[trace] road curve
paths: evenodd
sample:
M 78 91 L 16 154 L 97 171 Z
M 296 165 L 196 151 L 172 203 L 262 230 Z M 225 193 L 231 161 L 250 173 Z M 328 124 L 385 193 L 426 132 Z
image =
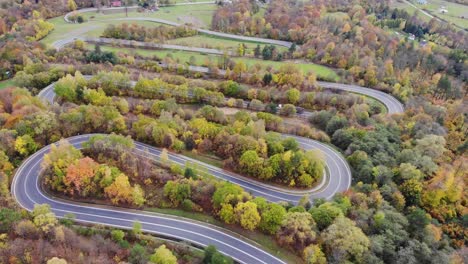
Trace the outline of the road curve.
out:
M 360 86 L 329 82 L 317 82 L 322 88 L 340 90 L 356 93 L 371 97 L 383 103 L 389 114 L 395 114 L 404 112 L 404 108 L 403 104 L 391 95 L 374 89 Z M 292 42 L 261 38 L 249 37 L 201 29 L 197 29 L 199 32 L 210 35 L 245 41 L 251 41 L 268 44 L 272 44 L 290 47 Z M 95 27 L 87 27 L 82 30 L 68 33 L 70 36 L 55 42 L 52 44 L 55 48 L 59 49 L 79 38 L 86 41 L 87 39 L 79 36 L 81 35 L 94 28 Z M 147 21 L 161 23 L 174 26 L 181 25 L 175 22 L 157 18 L 139 17 L 129 17 L 127 18 L 111 19 L 107 21 L 123 20 L 124 21 Z M 174 49 L 202 52 L 215 54 L 219 51 L 211 49 L 206 50 L 204 49 L 192 47 L 184 47 L 176 45 L 172 45 Z M 189 66 L 189 70 L 208 73 L 209 69 L 207 67 L 199 66 Z M 97 11 L 97 8 L 88 8 L 75 11 L 81 13 Z M 68 16 L 73 13 L 69 13 L 64 16 L 64 20 L 69 23 L 70 23 Z M 166 45 L 161 45 L 160 48 L 171 48 Z M 125 9 L 123 8 L 109 8 L 113 10 Z M 219 73 L 223 74 L 224 70 Z
M 289 48 L 292 46 L 293 42 L 254 37 L 250 37 L 239 35 L 225 33 L 203 29 L 195 28 L 200 33 L 219 37 L 232 39 L 251 42 L 256 42 L 260 43 L 277 45 L 282 46 Z M 125 21 L 140 20 L 149 21 L 159 23 L 174 26 L 178 26 L 182 24 L 164 19 L 144 17 L 127 17 L 129 18 L 113 19 L 111 20 L 127 20 Z M 65 15 L 64 20 L 68 23 L 72 22 L 67 18 L 73 13 L 78 13 L 95 12 L 99 10 L 96 8 L 86 8 L 71 12 Z M 113 8 L 107 8 L 107 10 L 124 10 L 126 7 L 115 7 Z M 192 3 L 195 4 L 201 4 L 199 3 Z
M 268 184 L 238 175 L 184 156 L 177 154 L 170 154 L 170 159 L 178 164 L 183 165 L 188 161 L 195 163 L 204 168 L 211 174 L 218 178 L 240 185 L 254 196 L 263 196 L 268 200 L 273 202 L 284 201 L 293 203 L 297 203 L 304 195 L 310 196 L 311 201 L 317 198 L 331 199 L 337 193 L 349 189 L 352 179 L 351 171 L 345 158 L 338 152 L 330 146 L 314 140 L 306 138 L 290 135 L 282 135 L 285 137 L 294 137 L 298 142 L 301 148 L 305 150 L 312 150 L 319 149 L 324 155 L 328 173 L 324 173 L 323 181 L 319 183 L 317 187 L 307 190 L 297 190 L 279 187 Z M 53 103 L 55 98 L 54 83 L 53 83 L 41 91 L 37 96 L 50 103 Z M 151 155 L 158 156 L 161 150 L 151 146 L 140 143 L 136 143 L 138 149 L 148 148 Z M 92 76 L 85 76 L 89 80 Z M 135 85 L 135 81 L 130 84 Z
M 29 211 L 33 210 L 35 204 L 49 204 L 56 215 L 61 218 L 70 213 L 76 216 L 76 221 L 84 223 L 99 224 L 126 229 L 131 229 L 135 221 L 141 222 L 143 231 L 186 241 L 201 246 L 215 245 L 222 253 L 231 257 L 240 263 L 262 263 L 267 264 L 286 263 L 258 246 L 258 245 L 227 230 L 204 223 L 185 219 L 140 211 L 113 207 L 107 207 L 61 200 L 51 197 L 44 193 L 40 187 L 39 177 L 42 170 L 41 165 L 44 155 L 50 151 L 51 145 L 48 145 L 35 153 L 22 163 L 16 173 L 11 186 L 12 194 L 20 206 Z M 74 147 L 80 148 L 92 135 L 88 134 L 67 138 Z
M 201 246 L 214 245 L 224 254 L 231 257 L 240 263 L 258 263 L 273 264 L 285 262 L 265 251 L 253 242 L 224 229 L 199 222 L 180 218 L 134 210 L 66 201 L 52 197 L 42 191 L 40 184 L 41 164 L 45 155 L 50 151 L 52 145 L 48 145 L 35 153 L 22 163 L 15 174 L 11 188 L 13 196 L 20 206 L 29 211 L 33 210 L 35 204 L 49 204 L 53 212 L 59 217 L 63 217 L 67 214 L 72 213 L 78 222 L 111 226 L 116 228 L 131 229 L 135 221 L 142 223 L 142 230 L 146 232 L 182 240 Z M 351 182 L 351 172 L 345 159 L 336 151 L 324 144 L 310 139 L 289 135 L 282 135 L 286 137 L 295 137 L 303 149 L 319 149 L 324 153 L 330 177 L 320 188 L 309 193 L 311 200 L 318 198 L 330 199 L 334 194 L 349 189 Z M 295 203 L 302 197 L 303 193 L 292 194 L 265 184 L 253 181 L 223 170 L 177 154 L 169 153 L 169 160 L 183 166 L 189 161 L 197 164 L 216 177 L 238 184 L 256 196 L 262 196 L 271 201 L 286 201 Z M 135 154 L 156 159 L 160 156 L 161 150 L 143 143 L 135 142 Z M 79 149 L 95 134 L 87 134 L 73 137 L 67 139 L 72 145 Z M 54 84 L 51 84 L 41 91 L 38 96 L 48 102 L 53 102 L 55 97 Z
M 51 205 L 52 210 L 59 218 L 69 213 L 76 215 L 76 221 L 85 223 L 100 224 L 127 229 L 131 229 L 135 221 L 142 223 L 143 231 L 166 236 L 187 241 L 201 246 L 214 245 L 223 253 L 242 263 L 284 263 L 283 261 L 263 250 L 252 242 L 242 239 L 226 230 L 203 223 L 174 217 L 140 211 L 111 207 L 106 207 L 60 200 L 49 196 L 43 192 L 40 186 L 39 177 L 42 170 L 41 165 L 44 155 L 50 151 L 51 145 L 48 145 L 35 153 L 22 163 L 18 169 L 13 180 L 11 188 L 13 196 L 22 207 L 30 211 L 35 207 L 33 205 L 46 203 Z M 286 137 L 294 137 L 305 150 L 319 149 L 325 154 L 325 160 L 330 177 L 320 188 L 308 193 L 311 199 L 322 198 L 330 199 L 334 194 L 347 190 L 351 184 L 351 171 L 344 157 L 331 147 L 319 142 L 310 139 L 288 135 L 282 135 Z M 195 162 L 204 167 L 212 174 L 217 177 L 240 185 L 254 195 L 260 195 L 271 201 L 283 201 L 296 202 L 302 197 L 304 193 L 293 193 L 253 181 L 180 155 L 170 153 L 170 160 L 183 165 L 188 161 Z M 354 87 L 338 84 L 321 82 L 324 88 L 338 89 L 370 95 L 383 102 L 391 113 L 401 111 L 395 103 L 375 96 L 379 95 L 366 90 L 362 91 L 362 87 L 357 87 L 360 91 L 353 91 Z M 146 156 L 158 157 L 161 150 L 135 141 L 136 151 L 144 151 Z M 69 142 L 79 149 L 92 135 L 87 134 L 68 138 Z M 52 84 L 40 92 L 38 96 L 49 102 L 53 102 L 55 95 Z M 240 40 L 262 42 L 258 39 L 238 36 Z M 207 72 L 208 68 L 192 66 L 191 70 Z M 62 46 L 74 38 L 73 36 L 60 42 L 57 46 Z M 220 36 L 224 36 L 225 33 L 214 32 Z M 201 33 L 212 34 L 211 30 Z M 273 44 L 282 45 L 277 43 L 263 42 Z M 328 83 L 331 87 L 325 87 Z
M 383 103 L 387 110 L 389 114 L 395 114 L 404 112 L 404 108 L 403 104 L 391 95 L 378 90 L 360 86 L 337 83 L 317 81 L 318 85 L 323 88 L 341 90 L 365 95 L 373 98 Z

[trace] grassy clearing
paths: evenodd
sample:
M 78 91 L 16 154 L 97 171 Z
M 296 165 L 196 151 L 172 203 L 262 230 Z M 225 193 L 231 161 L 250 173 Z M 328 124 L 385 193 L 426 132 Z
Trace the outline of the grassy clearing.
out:
M 264 247 L 264 249 L 278 257 L 290 263 L 303 263 L 303 260 L 291 252 L 285 249 L 280 247 L 272 237 L 259 232 L 254 232 L 246 230 L 236 226 L 226 224 L 220 221 L 209 215 L 201 213 L 189 212 L 177 209 L 148 208 L 146 208 L 147 211 L 171 215 L 187 218 L 211 224 L 216 226 L 221 227 L 239 234 L 259 244 Z
M 134 11 L 128 13 L 128 17 L 139 17 L 158 18 L 167 20 L 179 23 L 191 23 L 199 27 L 205 28 L 209 28 L 211 25 L 211 21 L 213 13 L 216 10 L 217 6 L 213 4 L 199 4 L 201 5 L 179 6 L 175 6 L 161 7 L 160 10 L 152 13 L 142 13 Z M 103 14 L 92 12 L 83 13 L 83 17 L 90 21 L 110 19 L 122 18 L 126 17 L 124 10 L 115 13 Z
M 56 41 L 67 37 L 67 35 L 74 36 L 72 35 L 79 34 L 80 36 L 95 37 L 100 37 L 108 25 L 113 24 L 121 24 L 125 23 L 130 24 L 136 24 L 141 26 L 152 27 L 156 27 L 164 24 L 146 21 L 118 21 L 118 23 L 105 21 L 98 21 L 92 22 L 92 25 L 84 23 L 82 24 L 71 24 L 64 21 L 62 17 L 58 17 L 48 20 L 48 21 L 54 24 L 55 28 L 50 34 L 40 41 L 48 45 L 50 45 Z
M 0 82 L 0 89 L 8 88 L 9 87 L 14 86 L 13 79 L 7 79 L 9 80 L 1 81 Z
M 394 8 L 403 9 L 407 11 L 408 13 L 412 15 L 412 14 L 417 13 L 419 18 L 423 19 L 424 21 L 428 22 L 432 19 L 426 15 L 422 14 L 419 9 L 407 4 L 407 3 L 404 2 L 392 1 L 391 0 L 390 7 Z
M 414 7 L 404 2 L 392 1 L 390 7 L 403 9 L 407 11 L 411 14 L 418 11 L 418 16 L 427 22 L 431 20 L 430 16 L 425 15 L 420 12 L 420 9 L 426 11 L 432 15 L 436 16 L 456 25 L 462 28 L 468 28 L 468 8 L 467 6 L 443 0 L 427 0 L 428 4 L 424 5 L 417 4 L 417 2 L 413 0 L 407 0 L 417 7 Z M 441 6 L 444 6 L 448 12 L 444 14 L 440 13 L 439 10 Z M 462 15 L 465 18 L 461 18 Z
M 433 15 L 434 15 L 463 28 L 468 28 L 468 6 L 442 0 L 428 0 L 428 5 L 420 5 L 414 4 L 423 9 L 429 11 Z M 448 12 L 443 14 L 439 12 L 440 6 L 445 6 Z M 465 18 L 460 18 L 463 16 Z
M 195 57 L 196 65 L 202 66 L 206 65 L 209 61 L 216 62 L 221 58 L 215 55 L 210 55 L 193 52 L 163 50 L 150 50 L 126 48 L 103 46 L 102 49 L 104 50 L 116 52 L 121 52 L 129 54 L 137 54 L 143 56 L 156 56 L 160 58 L 163 58 L 169 55 L 180 63 L 185 63 L 189 62 L 191 57 Z M 337 74 L 331 69 L 327 67 L 310 63 L 293 63 L 305 73 L 310 72 L 314 72 L 319 79 L 334 80 L 338 80 Z M 258 63 L 264 68 L 270 66 L 276 69 L 278 69 L 285 64 L 285 61 L 280 62 L 276 61 L 268 61 L 259 59 L 247 58 L 231 58 L 235 61 L 242 61 L 249 67 L 250 67 Z M 90 44 L 87 48 L 94 48 Z
M 221 50 L 228 50 L 235 53 L 237 52 L 237 49 L 241 43 L 247 45 L 246 54 L 252 54 L 258 43 L 262 47 L 266 44 L 260 43 L 240 41 L 223 38 L 200 34 L 200 35 L 189 37 L 175 39 L 166 41 L 169 44 L 174 44 L 186 46 L 208 48 L 213 48 Z M 287 50 L 287 48 L 282 46 L 276 46 L 277 49 L 282 52 Z

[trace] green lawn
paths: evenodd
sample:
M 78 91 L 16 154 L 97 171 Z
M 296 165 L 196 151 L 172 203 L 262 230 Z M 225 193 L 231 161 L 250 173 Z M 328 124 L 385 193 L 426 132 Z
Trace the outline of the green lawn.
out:
M 221 227 L 239 234 L 259 244 L 264 247 L 267 251 L 284 260 L 290 263 L 304 263 L 302 259 L 286 249 L 280 247 L 272 237 L 259 232 L 254 232 L 243 229 L 237 226 L 228 225 L 220 221 L 209 215 L 203 213 L 189 212 L 178 209 L 146 208 L 147 211 L 176 216 L 193 219 L 199 221 L 211 224 L 216 226 Z
M 423 14 L 416 8 L 403 2 L 399 2 L 395 0 L 396 1 L 391 1 L 390 6 L 390 7 L 394 8 L 403 9 L 407 11 L 410 15 L 413 15 L 416 11 L 417 13 L 419 18 L 423 19 L 424 21 L 428 22 L 432 19 L 431 18 Z M 414 4 L 417 6 L 419 5 Z
M 206 65 L 210 61 L 217 62 L 220 57 L 219 56 L 202 54 L 193 52 L 162 50 L 152 50 L 138 49 L 126 48 L 103 46 L 102 49 L 104 50 L 116 52 L 123 52 L 129 54 L 138 54 L 142 56 L 156 56 L 163 58 L 169 54 L 174 59 L 179 61 L 179 63 L 185 63 L 190 61 L 190 57 L 194 57 L 196 61 L 196 65 Z M 331 69 L 327 67 L 310 63 L 295 63 L 295 65 L 301 69 L 304 73 L 309 72 L 314 72 L 319 79 L 333 80 L 337 80 L 338 78 L 337 74 Z M 264 68 L 271 66 L 275 69 L 279 69 L 285 62 L 272 61 L 250 58 L 231 58 L 235 61 L 239 61 L 241 60 L 249 67 L 258 63 Z M 88 48 L 92 49 L 94 47 L 89 44 Z
M 260 43 L 240 41 L 223 38 L 201 34 L 200 35 L 189 37 L 175 39 L 166 41 L 169 44 L 174 44 L 186 46 L 198 47 L 209 48 L 213 48 L 221 50 L 228 50 L 237 53 L 237 49 L 241 43 L 247 45 L 246 54 L 253 54 L 253 51 L 258 43 L 262 48 L 265 44 Z M 277 49 L 282 52 L 288 50 L 286 47 L 280 46 L 276 46 Z
M 447 21 L 466 29 L 468 26 L 468 6 L 442 0 L 428 0 L 428 5 L 420 5 L 414 4 L 422 9 L 429 11 L 433 15 L 439 17 Z M 439 10 L 441 6 L 445 6 L 448 12 L 444 14 L 440 13 Z M 460 17 L 464 15 L 464 19 Z
M 2 89 L 12 86 L 14 86 L 13 79 L 7 79 L 9 80 L 1 81 L 0 82 L 0 89 Z
M 66 23 L 63 19 L 63 17 L 59 17 L 48 20 L 48 21 L 54 24 L 55 28 L 50 34 L 40 41 L 49 45 L 56 41 L 67 37 L 67 34 L 72 35 L 79 34 L 81 36 L 96 37 L 100 37 L 102 33 L 108 25 L 118 23 L 106 21 L 95 21 L 90 24 L 82 23 L 84 24 L 76 24 Z M 135 24 L 148 27 L 153 27 L 163 25 L 163 24 L 153 22 L 145 21 L 119 21 L 118 24 L 123 24 L 124 23 L 131 24 Z
M 428 4 L 424 5 L 417 4 L 416 0 L 407 0 L 412 3 L 416 8 L 404 2 L 392 1 L 391 3 L 391 7 L 403 9 L 407 11 L 411 14 L 418 10 L 418 8 L 426 11 L 432 15 L 443 19 L 460 27 L 465 29 L 468 28 L 468 8 L 467 6 L 443 0 L 427 0 Z M 426 21 L 430 21 L 432 19 L 426 15 L 419 13 L 419 17 Z M 444 6 L 448 11 L 448 13 L 443 14 L 439 12 L 440 6 Z M 464 16 L 464 19 L 459 16 Z
M 213 4 L 199 4 L 201 5 L 179 6 L 175 6 L 161 7 L 158 11 L 151 13 L 142 13 L 134 11 L 128 13 L 128 17 L 141 17 L 158 18 L 167 20 L 179 23 L 191 23 L 199 27 L 206 28 L 210 28 L 213 13 L 217 8 L 217 6 Z M 83 13 L 83 15 L 86 19 L 91 21 L 100 20 L 104 20 L 120 18 L 125 18 L 126 16 L 124 11 L 122 9 L 122 12 L 105 14 L 99 14 L 95 12 L 91 12 Z

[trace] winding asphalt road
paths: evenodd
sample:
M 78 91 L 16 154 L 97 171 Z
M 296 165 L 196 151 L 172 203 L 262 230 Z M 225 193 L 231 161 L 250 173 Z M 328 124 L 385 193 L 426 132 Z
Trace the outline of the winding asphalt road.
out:
M 360 86 L 329 82 L 318 82 L 319 86 L 328 89 L 341 90 L 365 95 L 373 98 L 383 103 L 387 109 L 389 114 L 395 114 L 404 112 L 404 105 L 391 95 L 374 89 Z M 201 33 L 214 36 L 244 41 L 249 41 L 268 44 L 273 44 L 288 47 L 292 46 L 292 42 L 269 39 L 243 36 L 239 35 L 224 33 L 202 29 L 196 29 Z M 83 37 L 82 35 L 96 27 L 88 26 L 81 30 L 69 32 L 66 37 L 51 44 L 58 49 L 62 48 L 66 45 L 71 43 L 76 39 L 80 39 L 93 42 L 100 40 L 95 38 L 92 39 Z M 209 49 L 193 47 L 187 47 L 176 45 L 158 44 L 159 48 L 163 48 L 190 51 L 217 54 L 221 51 L 214 49 Z M 127 17 L 125 18 L 111 19 L 105 21 L 113 21 L 117 20 L 130 21 L 147 21 L 161 23 L 174 26 L 180 25 L 180 23 L 157 18 L 141 17 Z M 207 67 L 199 66 L 189 66 L 189 70 L 208 73 L 209 69 Z M 88 12 L 96 12 L 97 8 L 89 8 L 76 11 L 75 12 L 83 13 Z M 64 16 L 64 20 L 69 23 L 71 23 L 68 18 L 71 13 L 69 13 Z M 125 8 L 109 8 L 112 10 L 121 10 Z M 123 40 L 113 40 L 114 42 L 118 42 L 124 44 Z M 102 39 L 103 43 L 111 41 L 106 39 Z M 132 42 L 137 45 L 143 45 L 136 42 Z M 219 74 L 223 74 L 222 69 Z M 198 4 L 196 3 L 187 3 L 190 4 Z
M 40 187 L 39 176 L 42 170 L 41 165 L 45 154 L 50 151 L 51 145 L 41 149 L 24 161 L 17 171 L 13 180 L 11 188 L 13 196 L 20 205 L 28 211 L 32 211 L 35 204 L 49 204 L 53 212 L 60 218 L 70 213 L 76 216 L 76 221 L 84 223 L 98 224 L 127 229 L 131 229 L 135 221 L 141 222 L 143 231 L 186 241 L 203 247 L 214 244 L 222 253 L 231 257 L 240 263 L 262 263 L 267 264 L 286 263 L 273 255 L 263 250 L 256 244 L 227 230 L 204 223 L 170 216 L 120 208 L 99 206 L 68 201 L 53 198 L 44 193 Z M 93 135 L 82 135 L 68 138 L 68 140 L 73 146 L 79 148 Z
M 230 256 L 240 263 L 286 263 L 267 252 L 253 242 L 227 230 L 199 222 L 170 216 L 120 208 L 99 206 L 62 200 L 50 196 L 41 189 L 40 184 L 41 164 L 45 155 L 50 151 L 51 145 L 48 145 L 35 153 L 22 163 L 18 169 L 13 180 L 11 188 L 13 196 L 22 207 L 29 211 L 33 210 L 35 204 L 50 204 L 52 211 L 60 218 L 70 213 L 76 216 L 76 221 L 84 223 L 99 224 L 126 229 L 131 229 L 135 221 L 141 222 L 143 231 L 186 241 L 200 246 L 215 245 L 224 254 Z M 351 183 L 351 172 L 345 159 L 337 152 L 327 145 L 310 139 L 289 135 L 282 135 L 286 137 L 295 137 L 304 150 L 320 149 L 324 154 L 330 177 L 314 190 L 302 191 L 291 191 L 252 180 L 177 154 L 170 153 L 168 157 L 171 161 L 184 166 L 187 161 L 197 164 L 215 177 L 238 184 L 255 196 L 262 196 L 271 201 L 286 201 L 295 203 L 304 195 L 309 195 L 311 199 L 322 198 L 330 199 L 335 193 L 347 190 Z M 135 150 L 136 154 L 156 159 L 160 156 L 161 150 L 143 143 L 135 142 Z M 93 134 L 85 134 L 66 139 L 76 148 L 81 149 L 83 143 L 88 141 Z M 48 102 L 54 102 L 55 95 L 53 83 L 41 91 L 41 93 L 37 96 Z
M 45 154 L 50 151 L 51 145 L 41 149 L 24 161 L 17 171 L 13 180 L 11 188 L 13 196 L 22 207 L 30 211 L 35 207 L 33 205 L 46 203 L 51 205 L 52 210 L 59 218 L 71 212 L 76 216 L 76 221 L 85 223 L 100 224 L 127 229 L 131 229 L 135 221 L 141 222 L 143 231 L 191 242 L 201 246 L 214 245 L 223 253 L 242 263 L 284 263 L 284 261 L 265 251 L 253 242 L 234 234 L 227 230 L 204 223 L 170 216 L 120 208 L 99 206 L 74 202 L 53 198 L 43 192 L 40 186 L 39 177 L 42 171 L 41 164 Z M 322 143 L 310 139 L 288 135 L 282 135 L 286 137 L 294 137 L 305 150 L 320 149 L 325 156 L 325 160 L 330 177 L 317 189 L 306 191 L 291 191 L 250 180 L 189 158 L 176 154 L 170 154 L 170 160 L 183 165 L 188 161 L 194 162 L 203 167 L 210 173 L 219 178 L 239 184 L 254 195 L 260 195 L 271 201 L 283 201 L 296 202 L 305 194 L 309 195 L 311 199 L 322 198 L 330 199 L 334 194 L 347 190 L 351 183 L 351 171 L 345 159 L 334 149 Z M 161 150 L 135 141 L 135 151 L 141 155 L 158 158 Z M 68 138 L 69 142 L 79 149 L 92 135 L 87 134 Z M 52 84 L 43 90 L 38 96 L 51 103 L 55 97 Z M 373 97 L 383 102 L 388 108 L 390 113 L 402 111 L 395 102 L 387 101 L 374 93 Z M 331 84 L 330 88 L 351 91 L 356 88 L 363 94 L 370 93 L 370 91 L 362 91 L 362 87 L 353 87 L 340 84 Z M 207 31 L 199 31 L 208 34 L 233 38 L 231 34 Z M 238 36 L 240 40 L 261 42 L 265 39 L 251 38 Z M 276 41 L 267 39 L 265 43 L 281 45 Z M 194 67 L 190 70 L 207 71 L 202 67 Z
M 274 186 L 241 176 L 181 155 L 175 154 L 170 154 L 171 160 L 183 166 L 188 161 L 196 163 L 207 170 L 211 174 L 218 178 L 238 184 L 255 196 L 262 196 L 271 201 L 284 201 L 293 203 L 297 203 L 304 195 L 310 196 L 311 201 L 317 198 L 321 198 L 330 199 L 338 192 L 346 191 L 350 186 L 352 178 L 351 171 L 344 157 L 330 146 L 314 140 L 306 138 L 290 135 L 282 135 L 285 137 L 294 137 L 298 142 L 301 148 L 305 150 L 320 150 L 324 155 L 328 173 L 324 173 L 324 177 L 317 187 L 307 190 L 296 190 Z M 53 83 L 42 90 L 37 96 L 50 103 L 53 103 L 56 96 Z M 144 146 L 150 150 L 152 155 L 158 156 L 161 150 L 148 145 Z M 133 86 L 137 83 L 133 81 L 129 84 Z M 137 147 L 144 145 L 141 143 L 137 143 Z M 93 76 L 84 76 L 85 78 L 89 79 Z

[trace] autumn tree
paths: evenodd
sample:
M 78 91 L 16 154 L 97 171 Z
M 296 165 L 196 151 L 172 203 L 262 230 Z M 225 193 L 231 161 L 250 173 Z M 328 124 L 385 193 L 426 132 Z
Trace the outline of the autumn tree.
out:
M 133 197 L 132 192 L 133 190 L 130 184 L 129 180 L 127 176 L 123 174 L 120 174 L 120 175 L 116 177 L 114 182 L 110 185 L 104 189 L 106 195 L 111 199 L 112 203 L 116 204 L 123 203 L 127 203 L 129 204 L 133 202 Z
M 69 11 L 75 11 L 77 9 L 77 5 L 74 0 L 68 0 L 67 6 L 68 6 Z
M 292 213 L 288 213 L 285 217 L 276 235 L 279 242 L 281 244 L 296 250 L 302 250 L 311 243 L 315 241 L 316 237 L 315 224 L 310 214 L 305 212 L 296 212 Z
M 95 175 L 97 171 L 99 164 L 89 157 L 85 157 L 77 160 L 72 164 L 67 167 L 66 174 L 64 179 L 64 183 L 67 187 L 68 192 L 73 195 L 75 191 L 80 195 L 85 197 L 92 193 L 96 192 L 96 187 L 92 181 L 92 179 Z
M 257 205 L 254 203 L 249 201 L 244 203 L 242 202 L 237 204 L 237 205 L 234 210 L 235 214 L 237 215 L 237 219 L 243 228 L 250 230 L 254 230 L 259 224 L 261 219 L 259 212 L 258 214 Z
M 46 204 L 39 205 L 35 204 L 32 214 L 34 224 L 43 231 L 47 233 L 47 232 L 52 231 L 51 230 L 58 222 L 55 215 L 51 210 L 50 205 Z
M 319 245 L 317 245 L 311 244 L 304 249 L 303 254 L 305 260 L 307 264 L 326 264 L 327 260 Z
M 354 222 L 345 217 L 339 217 L 335 219 L 334 223 L 327 228 L 321 235 L 325 246 L 327 255 L 333 258 L 337 258 L 336 261 L 357 261 L 361 260 L 364 254 L 369 250 L 370 242 L 366 235 L 362 231 L 360 228 L 356 227 Z

